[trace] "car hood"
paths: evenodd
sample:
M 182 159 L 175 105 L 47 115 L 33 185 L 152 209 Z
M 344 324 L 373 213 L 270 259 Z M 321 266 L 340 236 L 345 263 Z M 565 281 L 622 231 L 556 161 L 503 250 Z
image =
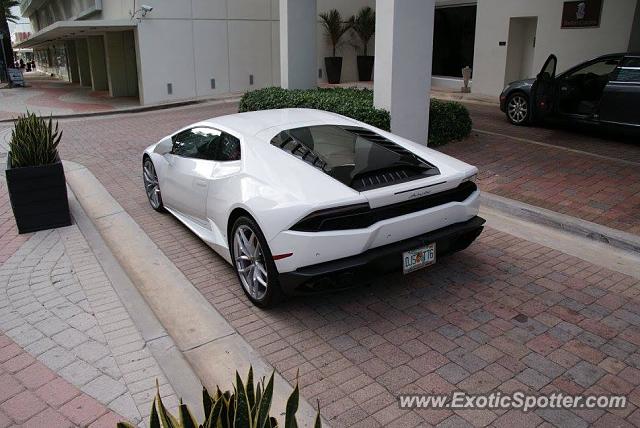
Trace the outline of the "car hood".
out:
M 526 79 L 523 79 L 511 82 L 506 86 L 510 87 L 517 87 L 530 86 L 534 83 L 536 79 L 534 78 L 530 78 Z

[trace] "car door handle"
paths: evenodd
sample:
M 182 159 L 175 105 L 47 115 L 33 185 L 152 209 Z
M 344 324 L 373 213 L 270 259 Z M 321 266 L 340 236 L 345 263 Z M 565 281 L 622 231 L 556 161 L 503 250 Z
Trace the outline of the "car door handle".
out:
M 202 179 L 195 179 L 194 182 L 195 186 L 204 188 L 208 185 L 207 184 L 206 180 Z

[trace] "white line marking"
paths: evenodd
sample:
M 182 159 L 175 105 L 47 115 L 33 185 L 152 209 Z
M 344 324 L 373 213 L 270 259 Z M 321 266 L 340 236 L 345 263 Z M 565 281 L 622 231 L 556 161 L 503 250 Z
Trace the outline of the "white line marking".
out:
M 640 166 L 640 162 L 635 162 L 622 159 L 605 156 L 584 151 L 555 145 L 536 141 L 524 138 L 512 136 L 500 133 L 473 128 L 473 131 L 483 134 L 489 135 L 500 136 L 518 141 L 519 141 L 544 147 L 556 149 L 589 156 L 616 162 L 627 164 L 627 165 Z

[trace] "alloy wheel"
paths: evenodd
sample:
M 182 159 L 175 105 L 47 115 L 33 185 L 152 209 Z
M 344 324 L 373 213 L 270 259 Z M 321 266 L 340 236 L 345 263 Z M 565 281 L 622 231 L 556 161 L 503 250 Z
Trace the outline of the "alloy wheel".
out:
M 511 97 L 508 104 L 507 109 L 509 117 L 513 122 L 518 124 L 522 123 L 527 119 L 528 115 L 528 105 L 527 101 L 525 97 L 521 95 L 516 95 Z
M 253 299 L 260 300 L 264 298 L 267 292 L 268 282 L 268 274 L 264 258 L 264 254 L 256 234 L 251 228 L 245 225 L 240 225 L 236 230 L 233 241 L 234 249 L 235 264 L 242 284 L 245 289 Z
M 145 188 L 146 193 L 151 204 L 154 209 L 158 209 L 161 205 L 160 198 L 160 191 L 159 184 L 156 172 L 152 162 L 150 159 L 145 159 L 143 167 L 143 177 Z

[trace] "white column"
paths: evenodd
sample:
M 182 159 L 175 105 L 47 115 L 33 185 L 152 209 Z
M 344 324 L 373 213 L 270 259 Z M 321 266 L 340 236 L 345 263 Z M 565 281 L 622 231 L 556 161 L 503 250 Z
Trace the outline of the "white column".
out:
M 280 55 L 281 87 L 291 89 L 305 89 L 317 87 L 316 33 L 317 29 L 317 9 L 316 0 L 279 0 L 280 28 Z
M 393 133 L 422 144 L 427 144 L 429 105 L 429 97 L 431 86 L 433 31 L 435 0 L 376 0 L 376 26 L 374 82 L 374 103 L 377 107 L 389 110 L 391 114 L 391 129 Z

